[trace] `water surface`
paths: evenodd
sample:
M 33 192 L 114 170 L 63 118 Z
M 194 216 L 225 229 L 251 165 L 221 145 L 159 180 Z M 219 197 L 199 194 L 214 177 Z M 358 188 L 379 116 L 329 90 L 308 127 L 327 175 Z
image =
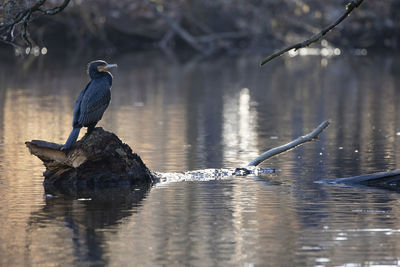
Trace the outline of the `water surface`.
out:
M 45 198 L 42 184 L 44 168 L 39 160 L 29 154 L 24 142 L 33 138 L 63 143 L 71 130 L 72 110 L 76 97 L 87 81 L 85 71 L 87 59 L 64 61 L 45 56 L 29 64 L 11 60 L 0 62 L 0 266 L 31 265 L 105 265 L 118 266 L 191 265 L 287 266 L 300 265 L 397 265 L 400 257 L 400 195 L 394 192 L 328 186 L 314 183 L 318 179 L 337 178 L 399 168 L 400 142 L 400 70 L 397 64 L 399 56 L 376 54 L 360 57 L 346 55 L 330 59 L 322 65 L 320 57 L 280 58 L 260 69 L 257 56 L 223 57 L 200 61 L 176 62 L 157 53 L 125 55 L 108 60 L 118 63 L 112 91 L 112 101 L 99 126 L 114 132 L 140 155 L 150 169 L 162 172 L 241 166 L 269 148 L 280 145 L 310 131 L 324 120 L 329 119 L 331 124 L 318 141 L 306 144 L 263 163 L 262 167 L 280 169 L 278 173 L 246 177 L 233 177 L 216 181 L 168 183 L 148 189 L 116 189 L 79 199 L 63 196 Z

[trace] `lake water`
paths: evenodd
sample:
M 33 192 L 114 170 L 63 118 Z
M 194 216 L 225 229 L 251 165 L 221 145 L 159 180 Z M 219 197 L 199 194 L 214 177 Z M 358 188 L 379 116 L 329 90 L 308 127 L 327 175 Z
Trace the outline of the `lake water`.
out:
M 313 183 L 317 180 L 352 176 L 400 168 L 400 56 L 375 54 L 359 57 L 348 55 L 323 60 L 319 57 L 278 58 L 261 69 L 257 66 L 262 56 L 251 55 L 179 62 L 155 53 L 142 53 L 112 58 L 111 63 L 119 63 L 119 68 L 113 74 L 112 101 L 99 126 L 114 132 L 140 156 L 151 170 L 162 172 L 242 166 L 267 149 L 283 144 L 310 131 L 327 118 L 332 123 L 321 135 L 319 141 L 309 143 L 264 162 L 262 167 L 279 169 L 277 173 L 245 177 L 230 177 L 224 180 L 169 183 L 157 185 L 147 190 L 111 189 L 88 198 L 74 199 L 68 196 L 45 197 L 42 184 L 44 168 L 40 160 L 29 154 L 24 142 L 34 138 L 63 143 L 71 130 L 72 111 L 76 97 L 88 80 L 85 70 L 88 59 L 57 59 L 46 56 L 23 62 L 9 57 L 0 63 L 0 266 L 58 265 L 101 266 L 185 266 L 189 265 L 208 266 L 357 266 L 368 265 L 396 266 L 400 264 L 400 195 L 394 192 L 371 189 L 337 187 Z

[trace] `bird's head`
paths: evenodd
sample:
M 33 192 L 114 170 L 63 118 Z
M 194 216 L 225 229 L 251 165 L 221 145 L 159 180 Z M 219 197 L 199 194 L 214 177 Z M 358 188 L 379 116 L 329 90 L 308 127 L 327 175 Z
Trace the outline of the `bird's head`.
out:
M 93 78 L 96 74 L 104 72 L 106 72 L 110 69 L 118 66 L 116 65 L 118 64 L 109 64 L 106 62 L 102 60 L 97 60 L 89 63 L 88 68 L 88 74 Z

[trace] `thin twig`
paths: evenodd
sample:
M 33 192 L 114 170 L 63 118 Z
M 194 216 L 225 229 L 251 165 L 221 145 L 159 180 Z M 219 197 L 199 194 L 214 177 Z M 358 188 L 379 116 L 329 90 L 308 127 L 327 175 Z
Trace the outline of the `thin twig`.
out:
M 329 121 L 325 121 L 320 124 L 320 125 L 307 135 L 298 137 L 298 138 L 286 144 L 269 150 L 260 155 L 249 163 L 248 164 L 247 166 L 257 166 L 262 162 L 271 157 L 284 152 L 293 148 L 303 143 L 307 142 L 312 141 L 318 138 L 318 135 L 329 125 Z
M 297 50 L 301 48 L 307 47 L 311 44 L 318 41 L 330 31 L 343 21 L 346 17 L 347 18 L 354 9 L 360 6 L 363 1 L 364 0 L 353 0 L 347 4 L 346 7 L 346 11 L 334 22 L 328 26 L 318 33 L 312 36 L 308 39 L 302 42 L 289 46 L 270 55 L 261 62 L 260 65 L 262 66 L 270 61 L 275 58 L 280 56 L 293 49 Z
M 53 8 L 45 10 L 41 8 L 38 9 L 44 13 L 44 14 L 49 15 L 54 15 L 60 12 L 64 9 L 66 8 L 70 1 L 71 0 L 64 0 L 62 4 L 59 6 L 57 6 Z

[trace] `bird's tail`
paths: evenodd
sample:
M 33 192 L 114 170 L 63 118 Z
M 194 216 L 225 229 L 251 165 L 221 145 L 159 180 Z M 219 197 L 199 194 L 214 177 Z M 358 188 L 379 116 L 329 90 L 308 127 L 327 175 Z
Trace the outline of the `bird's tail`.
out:
M 79 135 L 80 129 L 82 128 L 73 128 L 73 129 L 70 134 L 64 146 L 63 145 L 63 149 L 69 149 L 76 141 Z

